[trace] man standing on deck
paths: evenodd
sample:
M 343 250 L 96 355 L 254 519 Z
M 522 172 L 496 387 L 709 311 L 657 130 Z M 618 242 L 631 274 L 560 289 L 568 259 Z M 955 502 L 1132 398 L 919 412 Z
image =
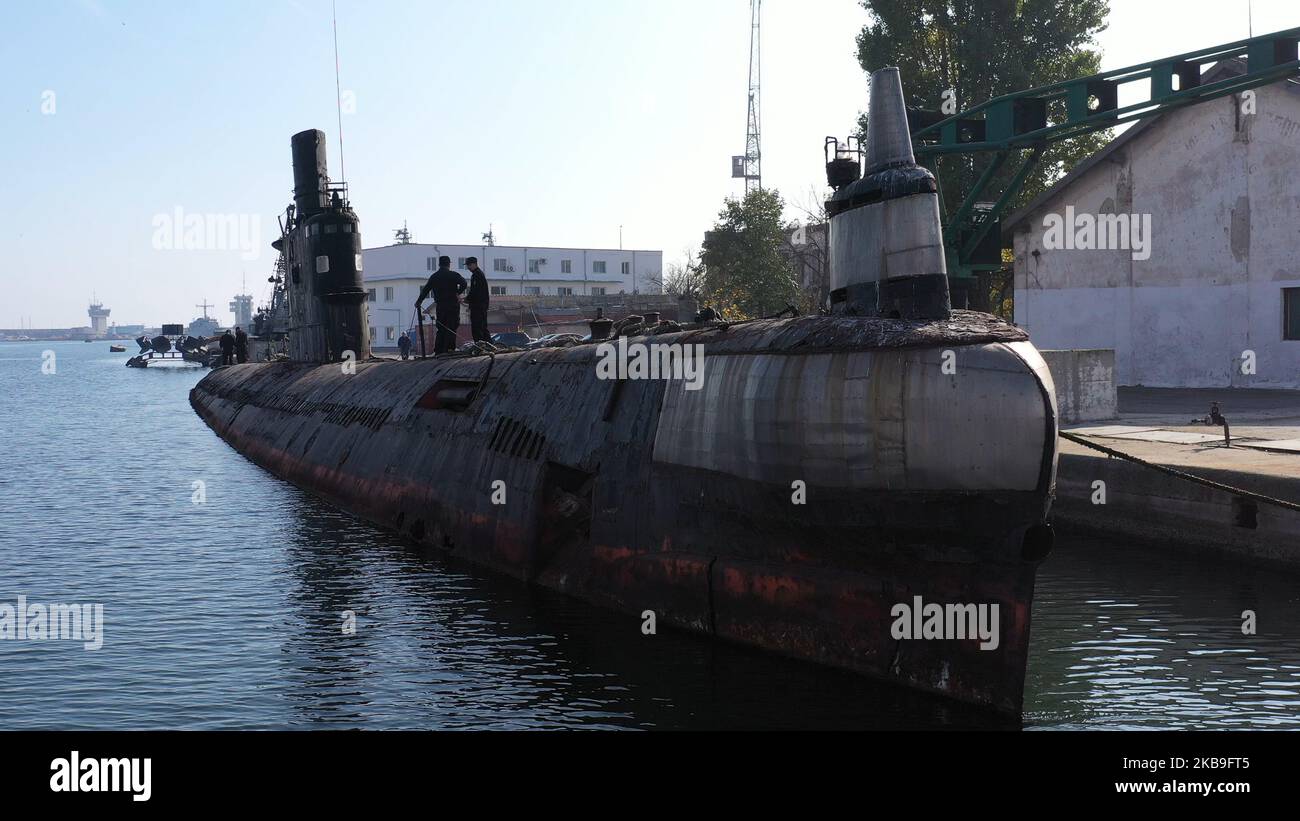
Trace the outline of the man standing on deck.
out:
M 235 327 L 235 354 L 237 363 L 242 364 L 248 362 L 248 343 L 249 337 L 242 327 Z
M 486 278 L 475 257 L 469 257 L 466 262 L 471 274 L 470 283 L 466 299 L 470 314 L 471 326 L 473 339 L 477 342 L 490 342 L 490 337 L 487 326 L 487 315 L 489 304 L 489 288 Z
M 432 294 L 435 304 L 436 332 L 434 355 L 452 351 L 456 348 L 456 332 L 459 326 L 459 296 L 467 290 L 467 283 L 460 274 L 450 269 L 450 256 L 440 256 L 438 270 L 433 273 L 420 291 L 415 304 L 417 311 L 423 311 L 423 301 Z
M 233 364 L 233 355 L 235 344 L 235 338 L 228 328 L 220 338 L 219 343 L 221 354 L 221 366 L 225 366 Z

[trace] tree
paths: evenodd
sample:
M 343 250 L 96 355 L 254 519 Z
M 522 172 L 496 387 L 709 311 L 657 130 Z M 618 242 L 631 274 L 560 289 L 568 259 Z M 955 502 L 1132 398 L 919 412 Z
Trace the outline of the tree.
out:
M 795 302 L 798 289 L 789 263 L 780 252 L 785 239 L 785 225 L 782 219 L 784 203 L 777 191 L 759 189 L 746 194 L 743 199 L 727 198 L 712 231 L 706 234 L 701 256 L 704 281 L 704 296 L 716 307 L 721 307 L 732 318 L 758 317 L 775 313 Z
M 796 208 L 802 215 L 788 226 L 783 234 L 781 251 L 796 272 L 799 291 L 795 305 L 804 314 L 815 313 L 827 304 L 829 292 L 829 221 L 825 200 L 815 188 L 810 188 L 807 203 Z
M 1100 52 L 1094 49 L 1095 35 L 1106 28 L 1109 0 L 861 0 L 873 19 L 858 35 L 858 61 L 866 72 L 886 66 L 899 66 L 908 107 L 942 111 L 945 91 L 954 93 L 958 111 L 1002 95 L 1101 71 Z M 1012 205 L 1019 205 L 1036 195 L 1080 161 L 1110 141 L 1108 130 L 1057 143 L 1048 150 Z M 992 157 L 986 155 L 959 156 L 941 164 L 940 183 L 951 211 Z M 998 182 L 1008 180 L 1015 169 L 1003 168 Z
M 667 267 L 664 283 L 664 292 L 675 296 L 692 298 L 698 300 L 703 296 L 705 281 L 704 272 L 697 255 L 692 248 L 685 251 L 685 261 L 681 263 L 670 263 Z
M 943 111 L 946 91 L 954 95 L 957 112 L 1002 95 L 1099 72 L 1101 54 L 1095 48 L 1095 35 L 1105 29 L 1109 0 L 860 0 L 872 19 L 858 36 L 858 61 L 867 72 L 887 66 L 899 66 L 908 108 Z M 1107 130 L 1051 144 L 1003 215 L 1023 205 L 1112 139 Z M 994 156 L 988 153 L 946 157 L 935 166 L 947 219 L 952 216 Z M 1003 191 L 1019 164 L 1008 161 L 988 189 L 994 199 Z M 1048 112 L 1049 120 L 1064 116 L 1059 104 Z M 860 121 L 861 133 L 865 134 L 866 115 Z

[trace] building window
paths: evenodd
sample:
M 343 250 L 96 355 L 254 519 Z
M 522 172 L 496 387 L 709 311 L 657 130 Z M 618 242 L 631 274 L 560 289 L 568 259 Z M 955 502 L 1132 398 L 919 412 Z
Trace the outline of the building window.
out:
M 392 302 L 394 298 L 394 287 L 384 287 L 385 299 L 386 302 Z
M 375 302 L 377 297 L 376 296 L 376 289 L 372 288 L 367 290 L 367 297 L 369 302 Z
M 540 286 L 525 286 L 525 293 L 528 295 L 532 295 L 537 296 L 541 295 L 541 290 Z
M 506 258 L 494 258 L 494 272 L 506 272 L 509 270 L 508 261 Z
M 621 265 L 621 272 L 623 275 L 627 275 L 631 274 L 631 262 L 623 262 Z
M 606 294 L 606 289 L 603 287 L 593 287 L 590 289 L 591 295 L 602 295 L 602 296 Z
M 386 328 L 386 335 L 385 333 L 386 340 L 391 341 L 395 339 L 396 335 L 394 327 L 390 326 Z
M 606 262 L 603 260 L 598 260 L 593 262 L 593 273 L 602 274 L 606 273 Z
M 532 259 L 528 261 L 528 272 L 535 274 L 540 273 L 540 259 Z
M 1283 293 L 1283 311 L 1284 315 L 1283 330 L 1283 340 L 1300 340 L 1300 288 L 1284 288 Z
M 426 262 L 426 269 L 432 271 L 437 270 L 436 261 L 436 257 L 427 257 Z
M 369 329 L 369 335 L 372 340 L 376 338 L 376 329 L 372 325 Z
M 501 296 L 506 295 L 507 291 L 506 286 L 490 286 L 490 295 Z
M 461 256 L 458 260 L 457 268 L 462 270 L 466 268 L 466 258 Z
M 572 260 L 565 259 L 561 261 L 561 273 L 566 274 L 572 274 Z
M 573 296 L 573 287 L 558 287 L 557 290 L 558 295 L 565 296 Z

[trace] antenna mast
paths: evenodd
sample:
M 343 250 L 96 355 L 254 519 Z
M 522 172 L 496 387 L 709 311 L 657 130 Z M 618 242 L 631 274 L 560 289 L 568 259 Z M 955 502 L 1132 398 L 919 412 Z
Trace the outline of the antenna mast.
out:
M 761 0 L 751 0 L 751 34 L 746 151 L 744 161 L 745 195 L 762 188 L 761 179 L 761 40 L 760 32 Z
M 343 132 L 341 116 L 341 93 L 337 30 L 336 0 L 332 0 L 333 35 L 334 41 L 334 49 L 336 64 L 336 99 L 338 122 L 340 177 L 341 181 L 346 179 L 343 151 Z

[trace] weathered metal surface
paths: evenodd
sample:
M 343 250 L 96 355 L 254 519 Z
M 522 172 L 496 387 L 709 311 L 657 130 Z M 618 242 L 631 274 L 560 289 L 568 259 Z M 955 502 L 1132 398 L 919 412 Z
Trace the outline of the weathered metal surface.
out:
M 921 348 L 782 356 L 714 357 L 706 368 L 703 389 L 690 391 L 682 381 L 669 384 L 654 450 L 655 460 L 786 485 L 798 479 L 822 487 L 892 490 L 1032 491 L 1040 484 L 1043 452 L 1056 431 L 1044 422 L 1044 404 L 1037 380 L 1025 378 L 1032 368 L 1010 345 L 992 344 L 949 349 Z
M 435 548 L 628 613 L 655 611 L 658 621 L 875 676 L 1010 713 L 1020 709 L 1035 563 L 1021 556 L 1027 530 L 1046 519 L 1055 460 L 1053 393 L 1021 332 L 989 317 L 961 312 L 945 323 L 814 316 L 693 329 L 635 340 L 704 345 L 705 390 L 687 393 L 680 382 L 597 379 L 597 346 L 356 366 L 273 363 L 229 367 L 211 373 L 190 393 L 192 406 L 219 435 L 258 464 L 356 514 Z M 891 607 L 918 594 L 931 601 L 1000 603 L 1001 648 L 982 652 L 975 641 L 895 641 L 890 634 Z M 941 377 L 940 357 L 954 348 L 957 380 Z M 806 504 L 792 504 L 791 482 L 807 482 Z M 989 454 L 988 473 L 971 480 L 970 468 Z M 504 482 L 505 504 L 492 503 L 496 481 Z M 1023 443 L 989 430 L 989 425 L 1022 436 Z M 954 457 L 944 478 L 944 451 Z M 973 404 L 956 397 L 970 390 Z
M 877 282 L 899 276 L 946 273 L 943 239 L 939 231 L 939 207 L 937 194 L 932 192 L 914 194 L 869 204 L 843 212 L 832 218 L 830 232 L 830 250 L 831 290 L 862 282 Z
M 827 206 L 830 232 L 831 308 L 837 314 L 945 319 L 951 311 L 937 188 L 932 172 L 915 164 L 898 68 L 884 68 L 872 73 L 866 160 L 867 174 L 862 179 L 835 192 Z
M 939 321 L 852 317 L 829 317 L 809 316 L 790 319 L 758 320 L 736 324 L 713 324 L 702 328 L 654 336 L 654 342 L 705 343 L 708 356 L 769 354 L 776 355 L 804 355 L 810 353 L 925 347 L 947 347 L 998 342 L 1014 343 L 1028 341 L 1028 335 L 1021 329 L 990 315 L 972 311 L 956 310 L 949 319 Z
M 296 201 L 282 219 L 283 235 L 273 244 L 283 255 L 284 277 L 283 286 L 287 302 L 289 358 L 299 362 L 334 362 L 346 358 L 363 359 L 369 356 L 370 346 L 365 290 L 361 273 L 361 242 L 358 218 L 346 198 L 346 185 L 329 183 L 324 133 L 318 130 L 306 130 L 291 137 Z

